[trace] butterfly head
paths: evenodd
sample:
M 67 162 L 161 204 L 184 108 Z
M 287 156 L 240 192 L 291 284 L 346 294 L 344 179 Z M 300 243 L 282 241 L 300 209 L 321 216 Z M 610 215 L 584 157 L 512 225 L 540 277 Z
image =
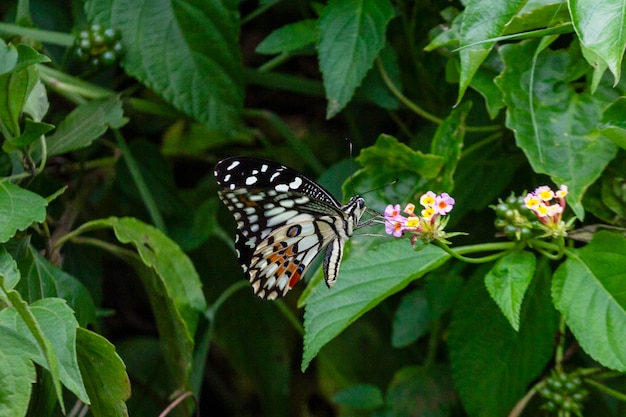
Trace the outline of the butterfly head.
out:
M 343 208 L 343 210 L 351 221 L 350 229 L 357 227 L 361 218 L 366 211 L 365 201 L 364 198 L 358 195 L 354 195 L 350 200 Z

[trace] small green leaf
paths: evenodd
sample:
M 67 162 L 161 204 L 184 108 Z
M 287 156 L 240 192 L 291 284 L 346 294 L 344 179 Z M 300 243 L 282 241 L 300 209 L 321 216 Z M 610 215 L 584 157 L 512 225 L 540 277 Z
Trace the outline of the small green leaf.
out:
M 47 146 L 48 156 L 58 155 L 71 151 L 89 146 L 94 140 L 98 138 L 109 128 L 120 128 L 128 121 L 123 115 L 122 103 L 119 96 L 111 96 L 107 98 L 93 100 L 82 105 L 73 110 L 59 125 L 53 135 L 47 137 Z
M 368 250 L 366 256 L 349 257 L 343 261 L 337 282 L 331 290 L 320 285 L 314 288 L 306 303 L 304 319 L 305 336 L 302 368 L 304 371 L 322 347 L 357 319 L 389 296 L 399 291 L 429 271 L 443 264 L 450 257 L 442 250 L 434 246 L 426 246 L 420 252 L 415 252 L 407 240 L 399 239 L 382 244 L 374 249 Z M 332 310 L 334 314 L 327 314 Z
M 103 337 L 86 329 L 78 328 L 76 335 L 77 360 L 81 371 L 87 392 L 91 401 L 90 409 L 95 417 L 128 417 L 125 401 L 130 397 L 131 392 L 130 383 L 124 364 L 117 354 L 113 345 Z
M 30 46 L 23 44 L 18 44 L 17 47 L 11 44 L 6 45 L 4 41 L 0 38 L 0 76 L 12 72 L 20 71 L 32 65 L 46 62 L 50 62 L 50 59 L 46 56 L 38 52 Z
M 4 142 L 2 148 L 5 152 L 9 153 L 18 149 L 26 148 L 41 138 L 41 136 L 53 129 L 56 126 L 46 123 L 33 121 L 27 117 L 24 122 L 24 128 L 20 136 Z
M 573 25 L 582 45 L 589 53 L 584 55 L 598 75 L 593 78 L 600 78 L 607 66 L 614 75 L 615 85 L 619 81 L 621 73 L 621 65 L 626 44 L 626 10 L 623 0 L 607 0 L 600 2 L 592 0 L 578 0 L 569 2 Z
M 356 384 L 343 389 L 335 394 L 333 397 L 333 401 L 339 405 L 362 410 L 374 410 L 380 407 L 384 404 L 383 395 L 380 389 L 376 386 L 365 384 Z
M 431 144 L 431 152 L 432 154 L 441 156 L 444 160 L 443 168 L 439 174 L 438 180 L 441 184 L 441 189 L 451 193 L 454 189 L 454 173 L 461 156 L 461 151 L 463 147 L 465 135 L 465 121 L 472 106 L 472 102 L 465 102 L 450 113 L 437 129 Z
M 483 275 L 487 268 L 481 268 L 466 284 L 460 293 L 453 311 L 448 336 L 448 344 L 453 377 L 464 407 L 468 415 L 485 417 L 499 417 L 507 415 L 527 390 L 530 383 L 537 378 L 553 355 L 554 339 L 557 329 L 557 315 L 550 299 L 549 279 L 544 275 L 533 281 L 524 300 L 520 321 L 520 332 L 514 331 L 490 297 L 485 288 Z
M 428 368 L 413 366 L 403 368 L 396 372 L 387 390 L 387 403 L 390 409 L 389 417 L 419 416 L 424 417 L 448 417 L 453 406 L 457 402 L 449 369 L 441 365 L 435 365 Z
M 0 216 L 0 243 L 6 242 L 15 235 L 17 230 L 23 231 L 34 222 L 41 222 L 45 221 L 47 201 L 42 197 L 32 192 L 6 181 L 0 183 L 0 212 L 3 216 Z
M 533 253 L 526 251 L 514 251 L 505 256 L 498 261 L 485 276 L 485 284 L 488 291 L 492 298 L 500 308 L 502 312 L 515 330 L 519 332 L 520 313 L 524 297 L 534 275 L 536 258 Z
M 430 314 L 428 301 L 423 290 L 417 289 L 403 296 L 394 316 L 392 331 L 392 346 L 396 348 L 404 347 L 413 343 L 428 332 L 430 325 Z
M 4 247 L 0 247 L 0 276 L 2 276 L 4 281 L 4 288 L 8 290 L 12 289 L 16 286 L 20 279 L 20 272 L 15 261 L 12 256 L 8 253 Z
M 393 16 L 393 7 L 388 0 L 332 0 L 325 7 L 319 20 L 320 41 L 318 46 L 319 60 L 328 103 L 326 117 L 331 118 L 344 108 L 349 101 L 367 73 L 373 65 L 374 61 L 385 43 L 385 33 L 389 22 Z
M 285 25 L 271 32 L 256 48 L 255 52 L 261 54 L 275 54 L 296 51 L 309 45 L 317 43 L 319 32 L 317 25 L 317 20 L 312 19 L 309 19 Z
M 555 305 L 562 314 L 581 347 L 592 357 L 606 367 L 621 371 L 626 371 L 626 347 L 623 342 L 626 338 L 626 294 L 623 289 L 623 284 L 626 277 L 626 238 L 618 234 L 607 232 L 597 232 L 592 242 L 576 253 L 569 253 L 567 261 L 562 264 L 554 275 L 552 293 Z
M 32 65 L 19 71 L 8 73 L 0 76 L 0 118 L 7 130 L 9 135 L 6 139 L 12 139 L 20 135 L 20 118 L 23 108 L 35 86 L 38 82 L 38 75 L 37 71 Z

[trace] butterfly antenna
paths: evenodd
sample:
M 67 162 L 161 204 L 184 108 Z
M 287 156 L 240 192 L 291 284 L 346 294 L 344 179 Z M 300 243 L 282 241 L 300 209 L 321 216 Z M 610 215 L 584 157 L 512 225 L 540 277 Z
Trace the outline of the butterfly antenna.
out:
M 350 182 L 352 190 L 352 195 L 356 195 L 356 192 L 354 187 L 353 172 L 354 174 L 353 161 L 353 145 L 349 138 L 345 138 L 346 141 L 348 141 L 349 149 L 350 172 Z

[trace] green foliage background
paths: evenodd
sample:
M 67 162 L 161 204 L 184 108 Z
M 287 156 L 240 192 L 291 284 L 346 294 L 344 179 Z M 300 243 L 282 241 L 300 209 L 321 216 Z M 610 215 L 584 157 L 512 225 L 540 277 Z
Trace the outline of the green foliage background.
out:
M 468 0 L 464 1 L 354 0 L 306 1 L 100 0 L 63 2 L 19 0 L 0 4 L 0 131 L 3 137 L 0 169 L 0 416 L 145 416 L 149 415 L 298 416 L 429 416 L 624 415 L 626 359 L 626 245 L 625 84 L 621 75 L 626 37 L 626 0 Z M 319 181 L 339 198 L 363 192 L 369 208 L 382 212 L 387 204 L 414 202 L 427 190 L 450 193 L 457 201 L 446 230 L 466 232 L 439 243 L 413 248 L 408 239 L 393 239 L 378 228 L 350 240 L 336 286 L 326 289 L 320 271 L 312 273 L 283 300 L 271 303 L 254 297 L 236 262 L 233 245 L 234 222 L 217 197 L 213 167 L 222 157 L 251 154 L 280 161 Z M 494 204 L 542 185 L 569 186 L 565 218 L 575 222 L 566 239 L 542 237 L 509 241 L 494 226 Z M 78 33 L 95 25 L 116 30 L 124 49 L 114 66 L 91 66 L 74 58 Z M 583 388 L 556 387 L 556 379 L 581 381 Z

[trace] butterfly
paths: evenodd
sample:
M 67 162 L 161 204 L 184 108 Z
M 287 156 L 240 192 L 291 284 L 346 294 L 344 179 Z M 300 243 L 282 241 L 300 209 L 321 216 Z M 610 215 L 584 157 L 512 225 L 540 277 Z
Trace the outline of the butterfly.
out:
M 364 198 L 357 195 L 352 197 L 347 204 L 342 205 L 324 188 L 297 171 L 273 161 L 252 157 L 231 157 L 218 162 L 215 168 L 215 176 L 220 187 L 218 194 L 237 222 L 237 231 L 235 247 L 240 264 L 256 295 L 265 299 L 274 299 L 284 296 L 301 279 L 316 256 L 327 248 L 323 263 L 325 282 L 330 289 L 337 279 L 345 242 L 352 236 L 354 230 L 370 222 L 359 222 L 366 210 Z

